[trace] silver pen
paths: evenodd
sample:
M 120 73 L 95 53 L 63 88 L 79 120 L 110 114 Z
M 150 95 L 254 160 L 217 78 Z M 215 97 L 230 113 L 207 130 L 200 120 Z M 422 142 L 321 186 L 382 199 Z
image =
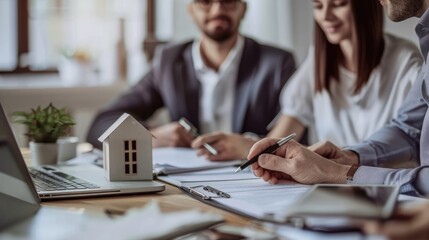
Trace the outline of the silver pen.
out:
M 179 124 L 186 130 L 195 138 L 196 138 L 200 135 L 199 134 L 195 126 L 194 126 L 186 119 L 182 117 L 179 121 Z M 213 155 L 217 155 L 218 153 L 218 152 L 214 147 L 207 143 L 204 143 L 203 146 Z
M 267 148 L 260 153 L 255 156 L 251 159 L 245 162 L 240 166 L 236 169 L 235 173 L 241 171 L 254 163 L 258 161 L 260 155 L 268 153 L 269 154 L 270 154 L 274 152 L 283 145 L 293 139 L 296 135 L 296 133 L 292 133 L 286 137 L 281 139 L 273 145 Z

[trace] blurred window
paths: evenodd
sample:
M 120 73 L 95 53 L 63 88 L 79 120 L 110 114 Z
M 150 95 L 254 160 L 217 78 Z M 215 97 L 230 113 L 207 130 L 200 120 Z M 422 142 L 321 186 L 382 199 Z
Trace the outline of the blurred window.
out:
M 109 54 L 114 54 L 116 45 L 120 38 L 120 21 L 126 22 L 124 34 L 125 44 L 129 50 L 142 49 L 146 28 L 146 1 L 141 0 L 19 0 L 0 0 L 0 53 L 0 71 L 4 73 L 11 72 L 15 73 L 30 72 L 48 72 L 56 70 L 61 58 L 70 56 L 72 52 L 78 52 L 89 58 L 99 60 Z
M 17 5 L 16 0 L 0 0 L 0 52 L 3 54 L 0 54 L 0 70 L 12 70 L 16 68 L 17 62 L 17 53 L 16 55 L 17 47 Z

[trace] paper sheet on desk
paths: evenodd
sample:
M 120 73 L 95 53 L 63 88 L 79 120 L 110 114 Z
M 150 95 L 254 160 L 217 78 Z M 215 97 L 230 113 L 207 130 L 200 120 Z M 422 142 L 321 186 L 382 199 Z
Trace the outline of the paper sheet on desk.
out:
M 198 182 L 205 181 L 203 182 L 218 181 L 242 180 L 251 179 L 258 179 L 250 170 L 250 168 L 235 174 L 236 167 L 225 167 L 223 168 L 215 169 L 185 173 L 179 173 L 171 176 L 176 180 L 182 183 L 191 182 Z
M 74 158 L 63 162 L 63 164 L 67 165 L 71 165 L 90 164 L 94 164 L 98 166 L 103 167 L 102 165 L 103 163 L 102 162 L 103 158 L 102 157 L 102 152 L 101 154 L 97 151 L 91 151 L 89 152 L 85 152 L 81 154 L 80 154 Z
M 112 219 L 93 221 L 87 222 L 83 230 L 75 235 L 70 237 L 70 240 L 79 239 L 169 239 L 204 229 L 210 227 L 223 221 L 222 216 L 210 213 L 205 213 L 195 210 L 167 213 L 161 213 L 157 203 L 155 201 L 148 203 L 143 209 L 132 209 L 127 212 L 125 216 Z
M 196 150 L 188 148 L 154 148 L 153 151 L 153 164 L 155 173 L 162 175 L 166 175 L 170 174 L 179 173 L 202 170 L 213 169 L 236 165 L 241 164 L 240 160 L 233 161 L 217 162 L 210 161 L 206 159 L 202 156 L 198 157 L 196 151 Z
M 212 195 L 206 191 L 197 188 L 197 186 L 210 186 L 231 195 L 231 198 L 211 198 L 210 201 L 216 202 L 230 210 L 234 210 L 252 217 L 260 219 L 267 219 L 269 215 L 270 221 L 274 217 L 283 217 L 282 213 L 312 187 L 307 185 L 298 184 L 294 182 L 284 182 L 280 184 L 273 185 L 266 182 L 259 178 L 255 177 L 251 171 L 247 169 L 238 173 L 234 173 L 235 168 L 229 167 L 225 168 L 179 174 L 175 174 L 167 176 L 161 176 L 157 178 L 178 187 L 193 188 L 198 190 L 203 194 L 207 196 Z M 284 221 L 284 219 L 278 219 L 278 221 Z
M 272 185 L 259 178 L 255 179 L 245 179 L 224 181 L 202 182 L 182 182 L 182 185 L 190 187 L 197 185 L 208 185 L 231 195 L 231 198 L 213 198 L 212 200 L 232 209 L 260 219 L 262 218 L 266 219 L 268 218 L 279 221 L 283 221 L 285 219 L 276 219 L 276 213 L 281 213 L 284 211 L 307 192 L 311 187 L 307 185 L 303 185 L 291 182 L 285 182 L 280 184 Z

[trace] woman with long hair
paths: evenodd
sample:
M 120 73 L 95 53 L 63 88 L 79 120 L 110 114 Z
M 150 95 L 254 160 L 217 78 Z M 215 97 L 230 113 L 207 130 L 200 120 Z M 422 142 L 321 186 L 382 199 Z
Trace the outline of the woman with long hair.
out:
M 289 86 L 284 89 L 281 97 L 282 111 L 282 116 L 277 125 L 272 132 L 271 137 L 279 137 L 292 131 L 302 136 L 305 128 L 309 130 L 308 140 L 310 144 L 323 140 L 328 140 L 338 145 L 343 146 L 357 143 L 369 136 L 393 118 L 416 78 L 421 66 L 422 58 L 418 50 L 412 43 L 383 32 L 383 8 L 377 1 L 365 0 L 314 0 L 314 17 L 315 21 L 314 40 L 314 47 L 310 49 L 308 57 L 291 81 Z
M 275 138 L 283 137 L 293 132 L 297 134 L 296 140 L 301 140 L 304 134 L 308 128 L 308 143 L 310 144 L 323 140 L 327 140 L 341 146 L 357 143 L 366 138 L 389 121 L 395 114 L 406 96 L 418 74 L 422 63 L 422 58 L 415 45 L 405 40 L 383 32 L 383 10 L 378 1 L 370 0 L 313 0 L 313 11 L 315 23 L 314 38 L 314 46 L 310 47 L 307 57 L 295 74 L 284 88 L 280 99 L 282 108 L 280 116 L 268 137 Z M 240 135 L 220 133 L 213 133 L 194 140 L 193 147 L 198 148 L 205 142 L 209 142 L 220 151 L 218 156 L 213 156 L 200 149 L 201 154 L 212 160 L 225 160 L 241 158 L 245 158 L 253 142 Z

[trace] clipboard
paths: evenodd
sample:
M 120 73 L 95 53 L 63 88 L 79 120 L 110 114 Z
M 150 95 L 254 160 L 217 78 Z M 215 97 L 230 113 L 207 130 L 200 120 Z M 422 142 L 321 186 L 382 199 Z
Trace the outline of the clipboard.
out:
M 215 196 L 207 193 L 203 193 L 200 191 L 196 192 L 194 188 L 196 188 L 194 187 L 190 188 L 185 186 L 180 186 L 179 189 L 183 192 L 187 194 L 189 196 L 201 202 L 214 207 L 233 213 L 241 216 L 247 218 L 254 220 L 268 222 L 278 224 L 287 224 L 290 222 L 288 221 L 282 222 L 276 221 L 268 216 L 266 217 L 268 218 L 257 218 L 253 216 L 237 210 L 228 206 L 219 203 L 215 201 L 213 201 L 213 199 L 218 198 L 223 198 L 220 196 Z M 195 186 L 197 187 L 201 187 L 202 185 L 198 186 Z
M 279 213 L 275 215 L 268 213 L 261 216 L 255 216 L 246 212 L 239 208 L 233 207 L 227 204 L 224 204 L 225 200 L 235 197 L 234 192 L 231 192 L 217 186 L 216 184 L 222 183 L 222 180 L 216 181 L 209 181 L 196 183 L 195 185 L 189 182 L 185 184 L 174 179 L 174 176 L 170 177 L 160 177 L 159 179 L 175 186 L 191 197 L 199 201 L 209 205 L 238 215 L 250 219 L 275 224 L 285 225 L 300 229 L 328 233 L 353 232 L 360 231 L 360 223 L 363 219 L 348 218 L 348 216 L 344 215 L 344 222 L 339 223 L 335 221 L 331 222 L 321 221 L 315 222 L 313 216 L 297 215 L 287 216 L 283 213 Z M 304 201 L 315 186 L 307 186 L 307 191 L 302 193 L 298 199 L 288 207 L 299 210 L 298 206 Z M 208 185 L 218 191 L 214 191 L 206 190 Z M 256 193 L 259 194 L 263 194 L 264 190 Z M 349 185 L 341 185 L 339 186 L 350 187 Z M 273 199 L 273 202 L 278 201 L 278 199 Z M 268 188 L 276 186 L 269 185 Z M 227 185 L 227 181 L 224 181 L 224 184 Z M 223 192 L 225 194 L 219 194 L 219 192 Z M 270 191 L 276 191 L 275 189 Z
M 262 216 L 257 217 L 235 208 L 222 203 L 221 204 L 221 200 L 225 199 L 229 199 L 233 196 L 227 191 L 212 184 L 223 183 L 227 184 L 230 182 L 260 180 L 260 179 L 256 177 L 250 178 L 245 177 L 240 180 L 235 179 L 231 181 L 227 180 L 221 180 L 215 181 L 211 180 L 194 184 L 187 182 L 183 183 L 175 178 L 175 174 L 171 176 L 158 176 L 157 179 L 177 187 L 183 192 L 189 196 L 199 201 L 214 207 L 254 220 L 272 223 L 277 224 L 286 224 L 291 225 L 294 227 L 298 227 L 303 228 L 303 224 L 299 220 L 293 219 L 289 219 L 279 220 L 274 218 L 274 215 L 270 214 L 266 214 Z M 234 171 L 234 168 L 230 169 Z

